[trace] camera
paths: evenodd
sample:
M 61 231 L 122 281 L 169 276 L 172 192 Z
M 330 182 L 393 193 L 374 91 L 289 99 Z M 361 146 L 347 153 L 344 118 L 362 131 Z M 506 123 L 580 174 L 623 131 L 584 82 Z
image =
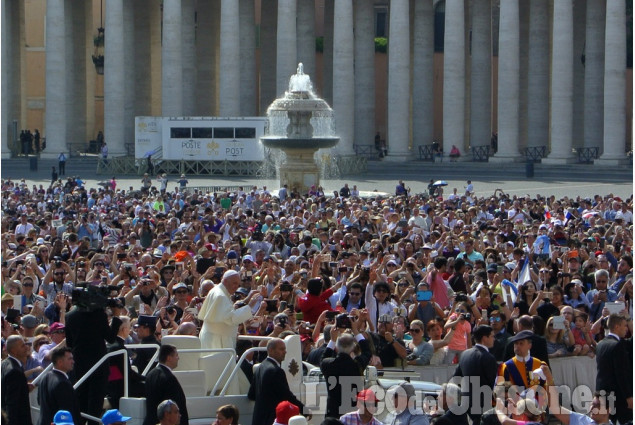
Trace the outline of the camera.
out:
M 177 310 L 175 310 L 175 307 L 171 306 L 170 306 L 166 308 L 166 312 L 170 315 L 175 314 L 173 313 Z
M 351 320 L 349 316 L 345 313 L 340 313 L 342 314 L 337 315 L 335 319 L 336 319 L 336 328 L 347 329 L 352 327 Z
M 282 316 L 277 320 L 278 324 L 279 327 L 285 328 L 287 325 L 288 320 L 287 317 Z
M 417 355 L 413 353 L 411 354 L 409 354 L 406 358 L 407 361 L 412 361 L 417 359 Z

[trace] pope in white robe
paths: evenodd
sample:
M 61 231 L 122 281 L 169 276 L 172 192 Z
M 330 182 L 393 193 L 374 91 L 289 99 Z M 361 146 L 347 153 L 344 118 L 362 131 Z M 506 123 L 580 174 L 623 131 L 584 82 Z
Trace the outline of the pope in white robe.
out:
M 235 348 L 239 324 L 252 318 L 252 305 L 247 305 L 235 310 L 230 296 L 238 289 L 240 282 L 239 273 L 230 269 L 223 276 L 221 284 L 215 286 L 207 295 L 200 310 L 198 318 L 203 324 L 200 332 L 201 348 L 211 349 L 224 348 Z M 227 394 L 239 394 L 238 380 L 234 379 L 228 388 Z M 257 302 L 257 298 L 253 297 L 250 304 Z M 204 357 L 212 353 L 203 353 Z

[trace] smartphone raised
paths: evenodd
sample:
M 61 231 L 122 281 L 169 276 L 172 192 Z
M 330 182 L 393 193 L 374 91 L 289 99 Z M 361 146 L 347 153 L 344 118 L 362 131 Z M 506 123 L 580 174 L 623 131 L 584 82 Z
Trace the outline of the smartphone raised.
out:
M 431 297 L 432 299 L 433 292 L 429 290 L 425 290 L 427 291 L 417 291 L 416 295 L 417 297 L 417 301 L 430 301 Z

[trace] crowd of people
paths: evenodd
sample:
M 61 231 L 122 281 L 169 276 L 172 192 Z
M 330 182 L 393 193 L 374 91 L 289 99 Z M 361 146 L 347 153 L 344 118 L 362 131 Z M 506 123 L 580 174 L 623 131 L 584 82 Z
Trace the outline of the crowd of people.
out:
M 548 362 L 555 357 L 584 356 L 596 358 L 598 370 L 597 389 L 616 395 L 612 420 L 632 421 L 632 245 L 633 200 L 610 195 L 559 199 L 552 196 L 513 196 L 498 190 L 490 196 L 476 196 L 472 182 L 444 199 L 440 190 L 416 196 L 400 181 L 393 196 L 359 197 L 359 190 L 346 186 L 328 196 L 316 189 L 305 195 L 286 187 L 272 194 L 266 187 L 209 194 L 187 188 L 185 175 L 171 191 L 163 174 L 157 188 L 146 174 L 140 188 L 121 188 L 114 184 L 90 189 L 74 179 L 46 188 L 2 180 L 2 332 L 3 344 L 2 399 L 11 423 L 26 424 L 24 407 L 10 399 L 12 381 L 5 379 L 5 363 L 16 360 L 25 377 L 19 384 L 23 389 L 50 364 L 74 383 L 108 350 L 115 351 L 130 343 L 159 344 L 165 335 L 199 335 L 203 348 L 236 348 L 238 356 L 256 344 L 237 336 L 270 336 L 266 356 L 250 355 L 241 367 L 251 385 L 249 396 L 257 402 L 253 425 L 271 425 L 276 419 L 276 406 L 285 401 L 308 411 L 280 381 L 285 336 L 300 335 L 302 358 L 338 382 L 328 388 L 327 416 L 351 425 L 375 420 L 364 407 L 377 401 L 374 393 L 365 390 L 361 372 L 369 365 L 382 369 L 405 365 L 457 365 L 457 376 L 479 376 L 488 385 L 508 383 L 528 388 L 554 385 Z M 183 394 L 156 394 L 156 380 L 175 386 L 170 372 L 178 362 L 176 348 L 165 344 L 159 355 L 159 366 L 150 364 L 153 350 L 131 349 L 130 394 L 148 398 L 148 425 L 162 419 L 155 415 L 163 400 L 173 400 L 179 423 L 188 423 Z M 80 424 L 79 410 L 101 418 L 104 395 L 116 409 L 124 388 L 121 361 L 93 375 L 85 391 L 77 391 L 77 405 L 47 400 L 46 386 L 38 385 L 39 397 L 47 406 L 65 407 Z M 399 413 L 392 423 L 428 423 L 428 416 Z M 351 377 L 358 396 L 348 400 L 338 378 Z M 437 423 L 467 423 L 467 417 L 452 417 L 447 412 L 436 419 Z M 535 420 L 515 414 L 509 418 L 496 405 L 496 420 Z M 99 307 L 85 300 L 95 293 L 105 298 Z M 452 383 L 444 387 L 447 401 L 457 397 Z M 585 424 L 572 412 L 559 420 Z M 472 424 L 485 420 L 485 415 L 469 413 Z M 162 406 L 161 414 L 172 412 L 170 403 Z M 46 412 L 50 424 L 56 409 Z M 404 383 L 404 394 L 415 390 Z M 250 367 L 262 363 L 255 373 Z

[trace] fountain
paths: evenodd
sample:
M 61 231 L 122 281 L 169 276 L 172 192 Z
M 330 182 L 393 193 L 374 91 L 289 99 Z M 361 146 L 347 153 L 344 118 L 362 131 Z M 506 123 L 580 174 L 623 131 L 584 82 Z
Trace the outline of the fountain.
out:
M 339 138 L 335 135 L 333 111 L 327 103 L 313 92 L 310 77 L 303 72 L 303 64 L 299 63 L 296 74 L 291 76 L 289 83 L 289 88 L 284 97 L 276 99 L 268 108 L 267 113 L 269 124 L 265 135 L 260 139 L 264 146 L 282 150 L 286 155 L 286 159 L 278 162 L 278 174 L 281 187 L 286 184 L 291 189 L 296 189 L 302 193 L 306 193 L 312 185 L 319 186 L 320 172 L 314 158 L 315 152 L 320 149 L 333 147 L 339 142 Z

